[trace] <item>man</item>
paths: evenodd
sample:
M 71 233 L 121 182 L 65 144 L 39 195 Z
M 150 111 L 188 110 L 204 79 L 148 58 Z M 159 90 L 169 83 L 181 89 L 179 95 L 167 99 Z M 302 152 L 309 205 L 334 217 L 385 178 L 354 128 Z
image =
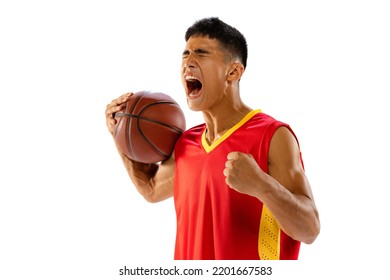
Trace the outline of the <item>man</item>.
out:
M 272 118 L 259 110 L 253 110 L 243 103 L 240 97 L 239 83 L 246 67 L 247 53 L 247 45 L 244 36 L 236 29 L 217 18 L 206 18 L 196 22 L 187 31 L 185 37 L 186 43 L 182 59 L 181 74 L 189 108 L 193 110 L 202 112 L 205 123 L 190 129 L 183 134 L 176 144 L 174 152 L 169 159 L 159 164 L 143 164 L 134 162 L 121 153 L 123 162 L 134 185 L 147 201 L 157 202 L 173 196 L 177 215 L 177 230 L 175 250 L 175 259 L 297 259 L 301 242 L 311 244 L 319 234 L 320 226 L 319 217 L 309 182 L 305 175 L 297 139 L 289 126 Z M 112 134 L 115 121 L 112 115 L 121 109 L 132 93 L 128 93 L 114 100 L 107 106 L 106 115 L 108 129 Z

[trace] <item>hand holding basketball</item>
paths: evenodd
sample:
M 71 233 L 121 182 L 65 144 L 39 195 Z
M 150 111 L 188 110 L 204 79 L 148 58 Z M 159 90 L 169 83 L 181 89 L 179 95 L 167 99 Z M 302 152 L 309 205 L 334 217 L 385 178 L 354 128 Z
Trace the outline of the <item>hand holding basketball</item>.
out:
M 109 131 L 113 136 L 116 127 L 117 121 L 114 117 L 115 113 L 119 112 L 124 109 L 125 104 L 128 100 L 133 94 L 132 92 L 124 94 L 123 95 L 113 100 L 107 105 L 105 113 L 106 117 L 106 124 Z

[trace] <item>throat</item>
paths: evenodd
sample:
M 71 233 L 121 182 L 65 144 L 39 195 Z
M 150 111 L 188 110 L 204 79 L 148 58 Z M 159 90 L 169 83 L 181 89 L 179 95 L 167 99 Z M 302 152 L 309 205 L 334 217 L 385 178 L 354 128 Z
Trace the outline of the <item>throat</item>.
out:
M 211 133 L 206 127 L 205 134 L 205 139 L 208 145 L 211 145 L 221 138 L 221 137 L 224 133 L 223 131 L 222 134 L 217 134 Z M 225 133 L 227 131 L 226 129 Z
M 226 134 L 239 124 L 252 110 L 246 107 L 243 110 L 235 112 L 231 114 L 223 114 L 219 117 L 214 116 L 210 117 L 205 116 L 206 126 L 205 135 L 205 139 L 209 145 L 211 145 L 222 138 L 226 138 Z

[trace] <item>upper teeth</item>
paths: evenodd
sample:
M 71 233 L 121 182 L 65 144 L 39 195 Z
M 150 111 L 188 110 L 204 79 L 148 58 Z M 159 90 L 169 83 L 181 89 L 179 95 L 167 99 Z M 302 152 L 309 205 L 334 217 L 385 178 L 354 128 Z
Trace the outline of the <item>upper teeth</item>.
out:
M 189 81 L 193 81 L 198 79 L 193 76 L 187 76 L 186 75 L 185 80 Z

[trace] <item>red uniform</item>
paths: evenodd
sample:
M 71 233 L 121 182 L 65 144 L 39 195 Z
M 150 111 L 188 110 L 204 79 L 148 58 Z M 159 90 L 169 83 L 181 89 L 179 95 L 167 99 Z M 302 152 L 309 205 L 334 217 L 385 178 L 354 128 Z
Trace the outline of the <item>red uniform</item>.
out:
M 277 128 L 288 125 L 278 121 L 258 110 L 251 112 L 213 144 L 209 146 L 205 138 L 205 124 L 200 125 L 186 131 L 178 141 L 175 148 L 175 159 L 176 163 L 175 176 L 174 197 L 177 219 L 177 230 L 175 250 L 175 259 L 209 260 L 218 259 L 230 260 L 237 259 L 249 260 L 254 259 L 260 259 L 259 252 L 259 245 L 260 241 L 259 236 L 263 205 L 257 198 L 237 192 L 226 185 L 223 173 L 228 152 L 237 151 L 251 154 L 263 170 L 268 173 L 268 152 L 271 139 Z M 277 259 L 298 259 L 300 242 L 294 240 L 279 230 L 279 232 L 269 234 L 279 236 L 277 253 Z

